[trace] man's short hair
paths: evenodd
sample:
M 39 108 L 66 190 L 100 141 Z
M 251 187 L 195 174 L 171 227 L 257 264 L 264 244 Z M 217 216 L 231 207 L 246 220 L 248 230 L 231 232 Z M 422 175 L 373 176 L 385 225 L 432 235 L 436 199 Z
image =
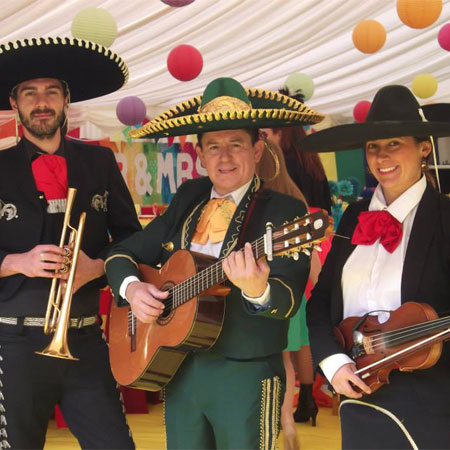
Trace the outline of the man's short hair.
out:
M 251 138 L 251 142 L 254 146 L 259 139 L 259 130 L 256 128 L 241 128 L 241 129 L 249 134 Z M 197 136 L 198 145 L 201 147 L 201 142 L 202 138 L 205 133 L 198 133 Z
M 69 93 L 69 87 L 66 81 L 60 79 L 54 78 L 57 80 L 61 83 L 64 99 Z M 22 82 L 20 82 L 12 88 L 10 95 L 14 100 L 18 100 L 17 99 L 18 88 Z M 29 80 L 25 80 L 24 82 L 27 81 L 31 81 Z

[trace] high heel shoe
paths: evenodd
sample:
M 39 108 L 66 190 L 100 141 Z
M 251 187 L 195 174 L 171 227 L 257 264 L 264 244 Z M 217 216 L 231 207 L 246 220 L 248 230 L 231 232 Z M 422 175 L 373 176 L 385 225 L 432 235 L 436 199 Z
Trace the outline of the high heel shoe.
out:
M 294 418 L 295 422 L 307 422 L 311 417 L 312 426 L 315 427 L 316 425 L 316 417 L 318 413 L 318 408 L 315 402 L 314 398 L 312 394 L 312 384 L 300 384 L 300 391 L 298 403 L 296 410 L 294 413 Z

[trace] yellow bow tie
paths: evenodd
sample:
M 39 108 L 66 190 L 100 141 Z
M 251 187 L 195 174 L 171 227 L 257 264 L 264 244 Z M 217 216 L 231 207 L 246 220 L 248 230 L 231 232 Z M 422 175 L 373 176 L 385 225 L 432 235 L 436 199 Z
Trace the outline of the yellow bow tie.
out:
M 236 205 L 234 202 L 224 198 L 212 198 L 203 210 L 192 239 L 192 242 L 204 245 L 208 242 L 208 239 L 213 243 L 223 242 L 231 219 L 236 209 Z

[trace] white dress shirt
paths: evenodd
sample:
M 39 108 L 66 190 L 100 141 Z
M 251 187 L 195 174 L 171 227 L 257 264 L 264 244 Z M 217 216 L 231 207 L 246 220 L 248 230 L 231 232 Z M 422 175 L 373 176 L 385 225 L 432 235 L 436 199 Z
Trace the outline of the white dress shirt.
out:
M 412 186 L 387 207 L 380 184 L 377 186 L 369 206 L 369 211 L 378 211 L 385 210 L 402 223 L 403 233 L 401 241 L 393 253 L 389 253 L 380 243 L 380 238 L 372 245 L 357 245 L 343 267 L 342 277 L 343 309 L 343 318 L 354 316 L 361 316 L 371 311 L 382 310 L 395 310 L 401 306 L 401 283 L 404 260 L 411 231 L 418 205 L 426 188 L 426 180 L 424 176 Z M 345 353 L 329 356 L 320 362 L 320 366 L 329 382 L 341 366 L 352 361 Z M 378 320 L 382 323 L 389 319 L 389 313 L 379 312 Z
M 207 244 L 191 243 L 190 250 L 193 251 L 218 258 L 222 246 L 222 242 L 213 243 L 208 240 Z M 238 206 L 251 184 L 252 180 L 251 178 L 249 182 L 232 192 L 222 196 L 217 193 L 213 186 L 210 198 L 226 198 L 233 201 Z M 266 289 L 261 297 L 253 298 L 247 296 L 242 292 L 245 299 L 257 306 L 264 306 L 269 302 L 270 286 L 268 283 Z M 141 281 L 135 276 L 127 276 L 122 283 L 119 292 L 121 297 L 126 299 L 125 293 L 129 284 L 135 281 Z

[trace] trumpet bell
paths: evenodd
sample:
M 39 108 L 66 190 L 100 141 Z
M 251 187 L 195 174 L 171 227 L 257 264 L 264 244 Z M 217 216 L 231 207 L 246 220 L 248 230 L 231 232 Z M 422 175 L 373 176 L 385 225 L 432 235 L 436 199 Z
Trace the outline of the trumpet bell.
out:
M 72 356 L 67 345 L 57 345 L 58 343 L 53 340 L 43 351 L 37 352 L 34 353 L 41 355 L 59 358 L 61 359 L 72 360 L 76 361 L 80 359 Z

